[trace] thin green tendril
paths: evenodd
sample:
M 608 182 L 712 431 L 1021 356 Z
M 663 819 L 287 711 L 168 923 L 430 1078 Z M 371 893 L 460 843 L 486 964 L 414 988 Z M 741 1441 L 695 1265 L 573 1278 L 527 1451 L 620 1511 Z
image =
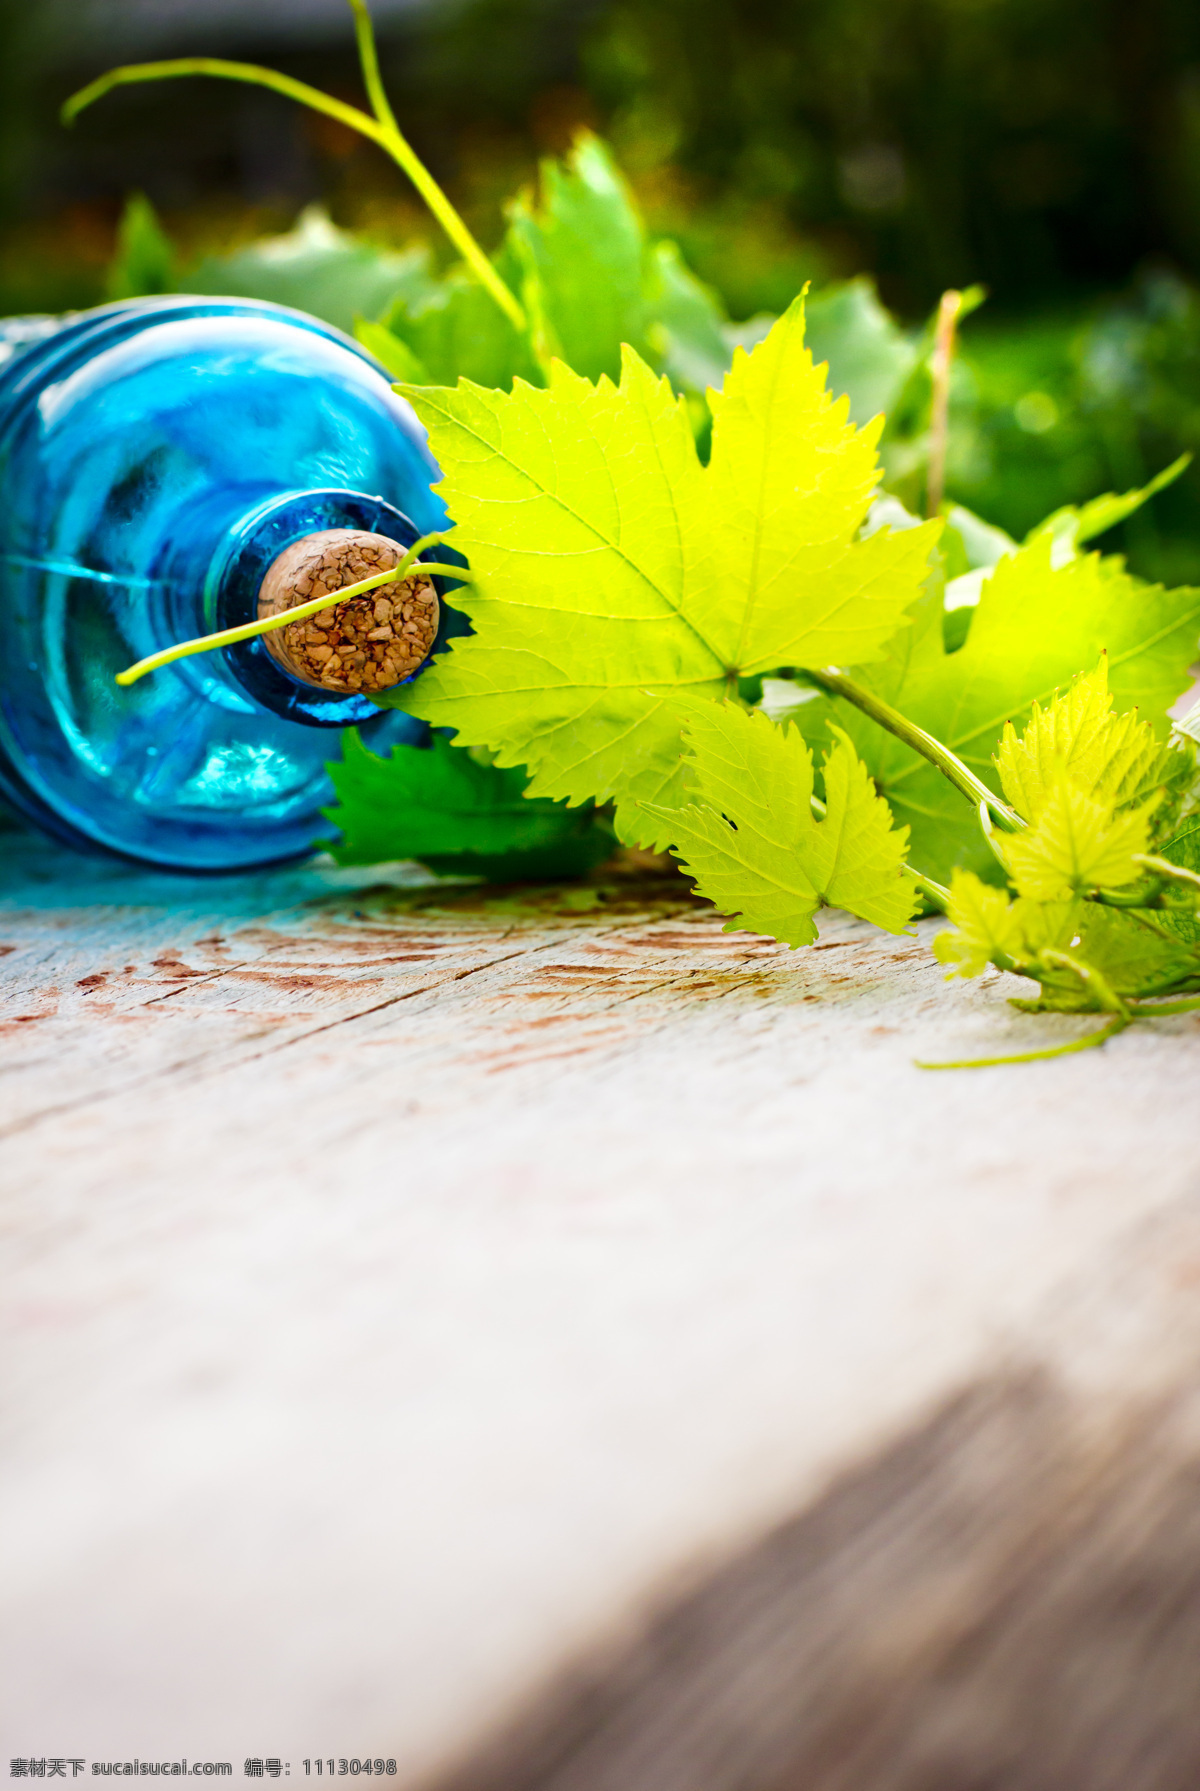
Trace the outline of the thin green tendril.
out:
M 370 16 L 364 0 L 349 0 L 355 15 L 356 34 L 364 79 L 375 116 L 293 78 L 262 66 L 209 57 L 194 57 L 122 66 L 112 69 L 72 95 L 61 108 L 62 123 L 69 126 L 82 111 L 118 86 L 189 76 L 213 76 L 265 87 L 333 118 L 378 144 L 403 170 L 481 284 L 519 332 L 528 330 L 526 311 L 501 277 L 451 202 L 401 132 L 383 90 Z
M 466 583 L 472 576 L 464 567 L 418 560 L 417 556 L 428 547 L 443 541 L 441 534 L 423 537 L 411 547 L 396 567 L 339 590 L 282 611 L 275 615 L 173 645 L 141 660 L 115 675 L 117 685 L 128 687 L 146 675 L 178 660 L 242 642 L 282 628 L 391 582 L 397 582 L 415 573 L 446 576 Z
M 1060 1045 L 1018 1054 L 936 1062 L 915 1060 L 915 1066 L 927 1070 L 951 1070 L 980 1068 L 1047 1061 L 1101 1046 L 1126 1028 L 1131 1022 L 1122 1014 L 1114 1014 L 1100 1029 L 1081 1038 Z

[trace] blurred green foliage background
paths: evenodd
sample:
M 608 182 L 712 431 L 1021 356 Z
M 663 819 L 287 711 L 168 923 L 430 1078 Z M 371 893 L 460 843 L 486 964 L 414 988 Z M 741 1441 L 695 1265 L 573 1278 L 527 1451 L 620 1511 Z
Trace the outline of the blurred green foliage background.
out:
M 783 308 L 806 279 L 825 297 L 825 333 L 836 335 L 838 302 L 867 307 L 887 366 L 901 369 L 943 287 L 982 280 L 991 298 L 966 324 L 953 392 L 948 493 L 1018 537 L 1049 510 L 1143 481 L 1200 440 L 1200 11 L 1195 0 L 491 0 L 380 3 L 377 9 L 384 73 L 405 129 L 488 246 L 501 241 L 507 200 L 584 125 L 609 138 L 653 237 L 672 237 L 736 324 Z M 56 119 L 62 98 L 113 62 L 201 52 L 266 62 L 351 99 L 361 96 L 348 11 L 336 0 L 46 0 L 38 7 L 0 0 L 0 310 L 55 310 L 116 297 L 136 262 L 138 291 L 173 285 L 250 290 L 261 275 L 255 239 L 288 230 L 306 205 L 307 250 L 275 264 L 275 293 L 348 325 L 354 313 L 379 317 L 414 274 L 414 244 L 444 268 L 444 246 L 399 175 L 371 146 L 269 94 L 200 81 L 122 91 L 64 133 Z M 1107 538 L 1146 576 L 1200 582 L 1200 466 Z M 146 213 L 140 241 L 117 251 L 117 221 L 129 193 L 147 193 L 167 234 Z M 920 423 L 895 418 L 889 466 L 903 490 L 905 440 Z M 899 324 L 874 311 L 871 288 L 841 283 L 869 275 Z M 901 407 L 901 379 L 872 388 Z

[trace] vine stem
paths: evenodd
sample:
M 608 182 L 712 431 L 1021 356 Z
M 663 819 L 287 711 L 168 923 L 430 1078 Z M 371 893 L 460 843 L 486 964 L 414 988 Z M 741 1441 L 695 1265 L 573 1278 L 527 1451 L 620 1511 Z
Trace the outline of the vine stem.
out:
M 1200 891 L 1200 874 L 1177 865 L 1156 854 L 1133 854 L 1134 862 L 1140 864 L 1158 878 L 1178 883 L 1193 892 Z
M 1023 829 L 1027 824 L 1018 813 L 994 794 L 959 758 L 933 736 L 912 722 L 891 705 L 833 666 L 816 670 L 805 668 L 803 677 L 829 694 L 843 698 L 933 764 L 973 806 L 985 805 L 987 810 L 1013 832 Z
M 415 573 L 447 576 L 459 581 L 470 581 L 471 574 L 464 567 L 417 560 L 418 553 L 444 539 L 439 534 L 422 538 L 411 547 L 397 566 L 347 587 L 282 611 L 276 615 L 175 644 L 143 659 L 115 675 L 117 685 L 128 687 L 146 675 L 181 659 L 239 643 L 282 628 L 391 582 L 397 582 Z
M 1128 1022 L 1131 1017 L 1130 1011 L 1120 996 L 1112 989 L 1107 980 L 1097 968 L 1077 958 L 1068 951 L 1045 949 L 1040 954 L 1041 962 L 1053 968 L 1067 969 L 1077 977 L 1085 989 L 1091 993 L 1101 1008 Z
M 107 72 L 71 96 L 61 108 L 62 122 L 69 126 L 82 111 L 118 86 L 189 76 L 213 76 L 267 88 L 330 117 L 378 144 L 407 175 L 445 232 L 482 285 L 518 331 L 529 328 L 524 308 L 502 279 L 452 203 L 401 132 L 382 86 L 372 25 L 365 0 L 349 0 L 355 15 L 356 34 L 364 79 L 374 116 L 302 82 L 262 66 L 218 58 L 196 57 L 121 66 Z
M 940 913 L 947 915 L 952 894 L 948 888 L 906 863 L 902 868 L 902 875 L 911 881 L 922 895 L 926 897 Z
M 1129 1026 L 1134 1016 L 1122 998 L 1118 996 L 1098 970 L 1066 951 L 1046 950 L 1041 953 L 1041 962 L 1052 968 L 1066 969 L 1073 973 L 1094 998 L 1101 1010 L 1111 1015 L 1103 1026 L 1081 1038 L 1059 1045 L 1020 1054 L 976 1059 L 939 1062 L 917 1062 L 917 1067 L 934 1070 L 985 1067 L 1018 1063 L 1044 1061 L 1101 1046 Z
M 1126 1029 L 1130 1022 L 1120 1014 L 1115 1014 L 1104 1025 L 1082 1037 L 1059 1045 L 1022 1053 L 961 1060 L 935 1061 L 914 1060 L 915 1066 L 927 1070 L 951 1070 L 980 1068 L 1047 1061 L 1086 1050 L 1103 1046 L 1109 1039 Z
M 957 327 L 964 305 L 964 293 L 951 289 L 942 294 L 936 320 L 934 346 L 930 364 L 932 395 L 926 493 L 926 516 L 939 516 L 944 496 L 949 426 L 949 390 Z

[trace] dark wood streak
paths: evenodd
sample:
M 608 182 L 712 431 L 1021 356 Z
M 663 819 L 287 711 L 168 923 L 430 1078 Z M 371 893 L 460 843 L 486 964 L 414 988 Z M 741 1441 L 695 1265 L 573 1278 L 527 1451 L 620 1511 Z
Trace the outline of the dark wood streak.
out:
M 980 1383 L 832 1487 L 821 1499 L 655 1613 L 638 1634 L 559 1680 L 527 1712 L 425 1791 L 1196 1791 L 1200 1784 L 1200 1441 L 1188 1440 L 1178 1408 L 1104 1420 L 1043 1374 Z

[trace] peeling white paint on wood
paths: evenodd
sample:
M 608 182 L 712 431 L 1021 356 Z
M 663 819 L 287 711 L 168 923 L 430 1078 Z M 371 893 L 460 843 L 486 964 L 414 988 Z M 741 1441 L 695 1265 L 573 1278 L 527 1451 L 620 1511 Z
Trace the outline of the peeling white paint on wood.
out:
M 818 948 L 802 954 L 735 933 L 673 886 L 625 883 L 524 896 L 422 889 L 319 867 L 221 883 L 145 876 L 4 836 L 0 1053 L 7 1443 L 0 1495 L 0 1749 L 104 1758 L 266 1754 L 394 1754 L 405 1779 L 459 1750 L 559 1663 L 805 1500 L 967 1378 L 1001 1361 L 1050 1358 L 1099 1398 L 1169 1375 L 1196 1336 L 1180 1318 L 1200 1232 L 1200 1016 L 1132 1031 L 1102 1051 L 1029 1068 L 928 1075 L 911 1059 L 1025 1048 L 1090 1022 L 1035 1022 L 1003 1007 L 1004 981 L 948 987 L 921 939 L 890 939 L 842 916 L 827 916 Z

